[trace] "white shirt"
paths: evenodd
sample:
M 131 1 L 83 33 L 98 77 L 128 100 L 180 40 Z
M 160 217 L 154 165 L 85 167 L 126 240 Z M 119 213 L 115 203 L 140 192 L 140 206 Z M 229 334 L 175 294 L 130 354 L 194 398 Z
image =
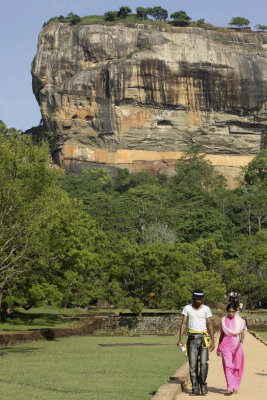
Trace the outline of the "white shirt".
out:
M 188 317 L 188 328 L 198 332 L 201 332 L 207 329 L 206 319 L 211 317 L 212 315 L 210 308 L 207 306 L 202 304 L 202 306 L 198 309 L 194 309 L 191 304 L 189 304 L 184 307 L 182 311 L 182 315 L 184 315 Z

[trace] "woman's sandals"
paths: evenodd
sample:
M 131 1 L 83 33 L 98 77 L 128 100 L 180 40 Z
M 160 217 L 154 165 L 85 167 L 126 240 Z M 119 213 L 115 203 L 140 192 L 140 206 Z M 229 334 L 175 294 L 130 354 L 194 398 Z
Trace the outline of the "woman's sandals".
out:
M 234 392 L 226 391 L 225 395 L 228 396 L 232 395 L 233 394 L 238 394 L 238 391 L 236 390 L 232 391 Z

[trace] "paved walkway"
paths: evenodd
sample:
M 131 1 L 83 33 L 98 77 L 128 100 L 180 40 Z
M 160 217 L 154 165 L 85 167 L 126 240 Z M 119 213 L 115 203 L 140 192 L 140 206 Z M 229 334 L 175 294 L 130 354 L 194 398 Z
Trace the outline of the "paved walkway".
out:
M 262 343 L 250 334 L 246 333 L 244 345 L 245 361 L 244 372 L 243 377 L 239 391 L 239 393 L 228 396 L 224 395 L 226 388 L 226 383 L 223 371 L 221 358 L 216 355 L 216 350 L 210 353 L 208 384 L 209 392 L 205 397 L 208 400 L 219 400 L 229 398 L 233 400 L 267 400 L 267 346 Z M 204 397 L 197 396 L 190 397 L 188 393 L 183 392 L 177 395 L 176 399 L 179 400 L 199 399 Z M 218 342 L 218 335 L 216 338 L 216 347 Z M 191 384 L 187 385 L 191 390 Z

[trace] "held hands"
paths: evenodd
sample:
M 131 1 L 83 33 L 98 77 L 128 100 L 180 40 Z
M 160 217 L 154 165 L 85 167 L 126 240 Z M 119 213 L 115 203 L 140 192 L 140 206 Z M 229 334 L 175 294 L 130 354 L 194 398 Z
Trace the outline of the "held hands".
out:
M 212 352 L 215 348 L 215 344 L 214 340 L 212 340 L 209 348 L 210 352 Z

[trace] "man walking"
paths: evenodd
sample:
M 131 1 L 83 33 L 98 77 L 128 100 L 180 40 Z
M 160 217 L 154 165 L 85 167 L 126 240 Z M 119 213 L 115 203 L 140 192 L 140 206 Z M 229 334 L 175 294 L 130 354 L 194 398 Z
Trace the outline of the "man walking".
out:
M 209 356 L 208 349 L 213 350 L 215 346 L 213 329 L 211 321 L 211 311 L 209 307 L 203 304 L 204 295 L 201 289 L 197 289 L 193 292 L 192 299 L 192 304 L 186 305 L 183 309 L 182 313 L 183 317 L 180 333 L 179 340 L 177 344 L 179 346 L 183 346 L 183 336 L 185 332 L 187 323 L 188 320 L 188 330 L 187 351 L 189 362 L 190 377 L 192 385 L 192 393 L 189 395 L 206 395 L 208 392 L 206 380 L 208 372 L 208 364 Z

